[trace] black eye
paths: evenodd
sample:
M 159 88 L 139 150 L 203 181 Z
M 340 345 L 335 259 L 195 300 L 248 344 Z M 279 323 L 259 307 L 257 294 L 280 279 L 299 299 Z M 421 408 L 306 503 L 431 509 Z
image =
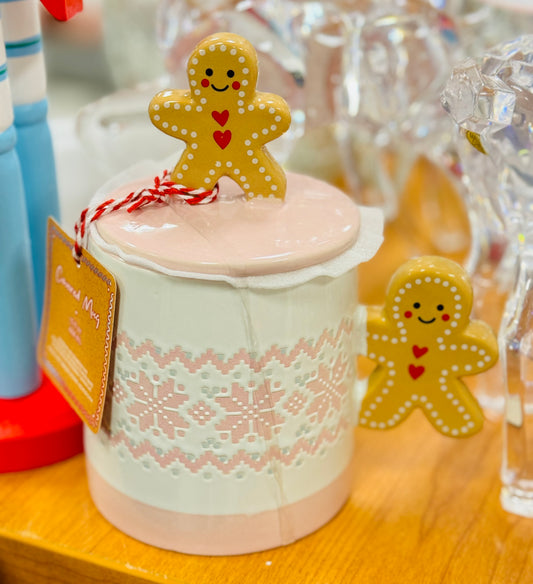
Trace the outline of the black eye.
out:
M 414 308 L 416 309 L 420 308 L 420 304 L 419 302 L 415 302 L 413 305 Z
M 211 68 L 207 68 L 205 72 L 207 76 L 212 76 L 213 74 L 213 70 Z
M 235 74 L 233 70 L 229 70 L 227 71 L 227 75 L 229 78 L 233 78 Z
M 437 310 L 442 311 L 444 308 L 445 307 L 441 304 L 440 303 L 437 307 Z

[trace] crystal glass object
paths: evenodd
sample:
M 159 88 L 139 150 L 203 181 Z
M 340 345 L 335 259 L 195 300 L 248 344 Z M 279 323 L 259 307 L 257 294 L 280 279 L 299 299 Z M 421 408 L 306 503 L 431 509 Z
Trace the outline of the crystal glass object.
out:
M 513 290 L 507 302 L 500 330 L 500 351 L 505 383 L 506 397 L 502 475 L 503 487 L 501 497 L 503 507 L 508 511 L 527 516 L 533 516 L 533 159 L 533 36 L 527 35 L 489 50 L 479 62 L 469 60 L 457 66 L 443 96 L 443 104 L 457 122 L 489 157 L 495 168 L 497 179 L 497 209 L 509 235 L 510 248 L 516 258 Z
M 365 203 L 382 206 L 388 219 L 394 218 L 398 208 L 398 200 L 414 163 L 422 155 L 442 165 L 443 155 L 450 143 L 449 124 L 438 105 L 438 97 L 453 64 L 458 58 L 460 46 L 454 22 L 444 13 L 422 0 L 380 1 L 368 1 L 356 3 L 356 11 L 350 13 L 351 33 L 345 56 L 345 70 L 341 120 L 345 134 L 344 147 L 347 174 L 354 192 L 362 182 L 367 186 Z

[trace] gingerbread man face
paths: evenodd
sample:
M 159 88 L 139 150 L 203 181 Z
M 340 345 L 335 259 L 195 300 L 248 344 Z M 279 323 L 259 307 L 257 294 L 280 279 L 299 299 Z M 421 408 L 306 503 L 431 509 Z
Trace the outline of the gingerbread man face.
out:
M 237 107 L 237 112 L 251 102 L 256 91 L 256 87 L 258 71 L 257 60 L 253 46 L 246 40 L 236 35 L 223 35 L 222 41 L 219 36 L 207 38 L 198 45 L 190 56 L 188 63 L 188 79 L 192 94 L 204 104 L 218 108 L 223 107 Z
M 235 34 L 221 33 L 205 38 L 194 50 L 188 62 L 188 75 L 190 90 L 165 90 L 154 96 L 149 109 L 150 117 L 155 126 L 170 135 L 186 142 L 186 148 L 171 176 L 173 181 L 187 188 L 196 189 L 201 188 L 212 189 L 221 176 L 228 176 L 238 183 L 248 198 L 285 198 L 286 178 L 282 169 L 266 150 L 265 144 L 283 134 L 290 126 L 290 114 L 286 102 L 278 95 L 256 92 L 258 69 L 256 52 L 247 40 Z
M 404 329 L 407 336 L 446 336 L 464 329 L 468 323 L 472 305 L 472 294 L 470 285 L 463 270 L 454 262 L 446 263 L 446 270 L 438 270 L 434 264 L 430 266 L 421 265 L 418 259 L 405 264 L 395 275 L 389 287 L 388 298 L 393 299 L 384 307 L 390 320 L 396 324 L 400 332 Z M 438 265 L 443 265 L 439 260 Z
M 369 307 L 367 318 L 367 337 L 368 357 L 378 363 L 369 380 L 368 391 L 361 405 L 360 424 L 369 428 L 382 429 L 392 428 L 407 418 L 414 409 L 419 408 L 435 428 L 444 435 L 454 437 L 466 437 L 480 430 L 483 423 L 483 412 L 460 378 L 483 371 L 491 367 L 497 361 L 497 342 L 490 328 L 483 322 L 469 320 L 472 303 L 472 290 L 465 272 L 457 263 L 439 257 L 427 256 L 406 262 L 391 279 L 384 308 Z

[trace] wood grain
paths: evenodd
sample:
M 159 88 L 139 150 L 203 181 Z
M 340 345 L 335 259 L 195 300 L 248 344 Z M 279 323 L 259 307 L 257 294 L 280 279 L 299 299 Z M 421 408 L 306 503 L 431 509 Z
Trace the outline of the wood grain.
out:
M 149 582 L 191 584 L 292 584 L 397 583 L 436 584 L 509 584 L 533 582 L 533 521 L 506 514 L 499 505 L 501 441 L 500 422 L 486 422 L 482 432 L 468 440 L 453 440 L 437 434 L 417 410 L 402 426 L 383 432 L 356 428 L 356 463 L 351 498 L 336 517 L 321 530 L 289 546 L 245 556 L 215 558 L 190 556 L 155 549 L 123 535 L 102 518 L 92 503 L 87 488 L 83 455 L 50 467 L 28 472 L 0 476 L 0 582 L 10 584 L 93 584 L 103 582 L 109 584 Z M 414 255 L 417 245 L 414 231 L 401 222 L 413 223 L 404 213 L 388 230 L 388 239 L 377 260 L 362 268 L 362 298 L 379 303 L 389 275 L 407 255 Z M 435 245 L 422 232 L 423 253 L 435 251 Z M 409 229 L 412 237 L 407 244 L 404 240 Z

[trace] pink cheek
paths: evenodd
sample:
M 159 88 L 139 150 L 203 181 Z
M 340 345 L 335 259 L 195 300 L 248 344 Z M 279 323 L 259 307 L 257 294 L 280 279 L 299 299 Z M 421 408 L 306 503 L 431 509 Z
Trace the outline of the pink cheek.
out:
M 411 318 L 412 316 L 412 312 L 410 311 L 406 311 L 404 314 L 405 318 Z
M 209 84 L 209 80 L 204 78 L 201 82 L 201 85 L 205 88 L 207 88 L 208 87 L 210 83 Z
M 442 316 L 442 320 L 444 321 L 448 321 L 450 318 L 451 317 L 447 314 L 445 314 Z
M 232 84 L 232 88 L 235 90 L 236 90 L 240 89 L 240 85 L 241 86 L 239 82 L 238 81 L 234 81 Z

